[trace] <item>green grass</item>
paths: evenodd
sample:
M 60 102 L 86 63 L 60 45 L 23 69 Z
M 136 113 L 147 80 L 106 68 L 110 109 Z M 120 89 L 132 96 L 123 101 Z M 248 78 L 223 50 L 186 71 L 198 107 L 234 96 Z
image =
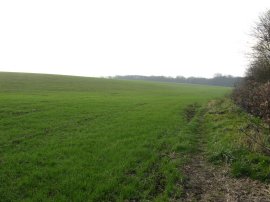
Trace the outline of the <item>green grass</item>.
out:
M 188 123 L 183 117 L 183 112 L 186 106 L 193 103 L 204 104 L 211 99 L 220 97 L 231 90 L 228 88 L 196 85 L 148 82 L 138 81 L 126 81 L 80 77 L 33 74 L 11 73 L 0 73 L 0 201 L 106 201 L 147 200 L 164 201 L 177 197 L 181 194 L 181 182 L 182 176 L 179 167 L 185 160 L 185 155 L 194 149 L 193 141 L 196 137 L 190 129 L 193 123 Z
M 226 163 L 230 165 L 232 175 L 236 177 L 249 177 L 266 182 L 270 182 L 270 156 L 263 152 L 262 148 L 241 130 L 243 128 L 247 128 L 248 123 L 262 124 L 262 121 L 246 113 L 236 106 L 228 99 L 225 98 L 211 102 L 206 110 L 204 123 L 205 133 L 207 137 L 207 144 L 208 142 L 207 150 L 209 159 L 214 163 L 219 164 Z M 245 131 L 262 144 L 270 148 L 269 139 L 269 131 L 262 131 L 255 136 L 250 129 Z

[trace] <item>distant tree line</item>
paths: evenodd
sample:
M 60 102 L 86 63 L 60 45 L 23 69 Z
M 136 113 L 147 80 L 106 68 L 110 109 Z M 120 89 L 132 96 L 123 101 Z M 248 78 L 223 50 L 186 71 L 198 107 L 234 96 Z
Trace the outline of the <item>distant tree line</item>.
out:
M 270 129 L 270 10 L 260 17 L 259 21 L 256 26 L 253 33 L 256 40 L 256 43 L 252 49 L 252 60 L 249 67 L 245 77 L 239 85 L 238 84 L 233 93 L 233 101 L 240 106 L 248 112 L 263 119 L 268 123 Z
M 181 76 L 174 77 L 158 76 L 149 76 L 133 75 L 119 76 L 109 77 L 115 79 L 134 80 L 144 80 L 148 81 L 167 82 L 181 83 L 198 84 L 209 85 L 224 86 L 231 87 L 240 82 L 242 78 L 240 77 L 236 77 L 229 75 L 225 75 L 217 74 L 212 78 L 188 77 L 188 78 Z

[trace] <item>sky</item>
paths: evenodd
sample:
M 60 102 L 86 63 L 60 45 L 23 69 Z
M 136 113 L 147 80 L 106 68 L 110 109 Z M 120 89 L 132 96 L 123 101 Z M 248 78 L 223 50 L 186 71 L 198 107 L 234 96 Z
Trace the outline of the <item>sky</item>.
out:
M 260 15 L 270 8 L 270 0 L 135 0 L 42 0 L 0 0 L 0 71 L 44 73 L 100 77 L 118 75 L 146 75 L 181 76 L 211 77 L 216 73 L 221 73 L 226 75 L 243 76 L 248 65 L 250 48 L 254 42 L 251 36 L 252 30 Z

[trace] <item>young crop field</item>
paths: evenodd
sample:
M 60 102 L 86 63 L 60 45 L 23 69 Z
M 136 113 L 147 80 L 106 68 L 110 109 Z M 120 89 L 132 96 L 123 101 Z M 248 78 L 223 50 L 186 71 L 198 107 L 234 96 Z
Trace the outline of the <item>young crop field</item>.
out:
M 15 73 L 0 73 L 0 201 L 126 201 L 139 201 L 149 200 L 164 201 L 179 197 L 183 190 L 182 184 L 183 176 L 180 167 L 188 156 L 196 147 L 196 123 L 185 118 L 185 109 L 191 104 L 202 105 L 215 98 L 221 97 L 230 92 L 231 88 L 197 85 L 102 79 L 95 78 Z

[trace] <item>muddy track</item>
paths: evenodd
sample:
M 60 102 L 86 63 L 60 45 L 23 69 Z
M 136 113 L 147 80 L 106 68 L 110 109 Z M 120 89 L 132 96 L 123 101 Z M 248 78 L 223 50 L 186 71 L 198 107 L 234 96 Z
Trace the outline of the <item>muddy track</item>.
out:
M 204 148 L 206 143 L 203 140 L 203 136 L 204 135 L 200 134 L 198 145 L 198 149 L 196 153 L 190 156 L 189 162 L 184 166 L 183 170 L 186 177 L 184 184 L 184 194 L 180 201 L 212 201 L 219 202 L 227 201 L 232 202 L 236 201 L 243 202 L 257 201 L 266 202 L 270 202 L 270 186 L 261 182 L 247 178 L 236 179 L 230 176 L 229 167 L 225 165 L 221 167 L 222 166 L 215 166 L 208 162 L 206 157 Z

